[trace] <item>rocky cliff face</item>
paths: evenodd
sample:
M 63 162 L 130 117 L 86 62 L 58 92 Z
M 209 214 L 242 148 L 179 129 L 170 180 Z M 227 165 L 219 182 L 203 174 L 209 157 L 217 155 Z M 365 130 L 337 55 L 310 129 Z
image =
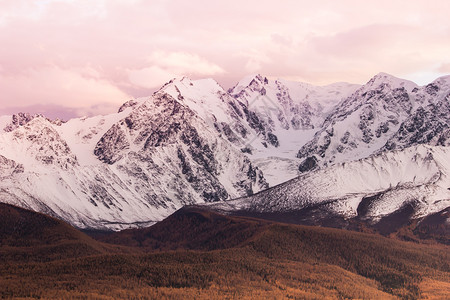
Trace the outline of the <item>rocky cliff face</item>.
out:
M 443 146 L 450 146 L 450 76 L 446 76 L 438 79 L 422 88 L 413 89 L 411 97 L 415 100 L 416 107 L 401 124 L 399 129 L 387 142 L 381 151 L 388 149 L 403 148 L 418 144 L 425 144 Z
M 270 145 L 277 147 L 282 143 L 287 143 L 282 132 L 287 131 L 298 132 L 319 129 L 322 125 L 331 108 L 335 106 L 358 88 L 360 86 L 343 83 L 339 83 L 327 86 L 319 87 L 303 83 L 296 83 L 283 80 L 270 80 L 264 77 L 257 75 L 257 76 L 242 80 L 237 86 L 230 90 L 231 95 L 243 103 L 246 108 L 247 120 L 251 123 L 256 124 L 252 127 L 260 128 L 258 133 L 262 134 L 265 141 Z
M 262 173 L 257 168 L 253 167 L 249 159 L 229 143 L 221 138 L 215 128 L 211 128 L 188 107 L 184 105 L 168 94 L 161 91 L 151 99 L 142 104 L 126 117 L 115 124 L 105 133 L 95 147 L 94 152 L 98 159 L 108 164 L 117 164 L 119 168 L 128 174 L 134 174 L 128 166 L 146 162 L 140 169 L 150 173 L 151 177 L 160 177 L 166 172 L 169 179 L 171 173 L 177 174 L 177 184 L 173 186 L 177 193 L 177 198 L 185 200 L 190 198 L 193 203 L 197 198 L 208 202 L 228 199 L 231 196 L 253 193 L 267 187 Z

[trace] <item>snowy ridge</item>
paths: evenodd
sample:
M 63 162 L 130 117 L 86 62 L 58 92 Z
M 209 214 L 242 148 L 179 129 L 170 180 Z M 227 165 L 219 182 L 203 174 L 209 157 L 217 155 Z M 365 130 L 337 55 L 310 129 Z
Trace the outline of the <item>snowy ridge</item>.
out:
M 387 152 L 356 161 L 337 164 L 327 168 L 313 171 L 280 185 L 252 196 L 235 200 L 207 205 L 218 210 L 228 212 L 244 210 L 256 212 L 287 212 L 299 210 L 314 206 L 321 205 L 330 212 L 348 218 L 359 216 L 375 221 L 400 209 L 406 204 L 412 203 L 416 209 L 414 217 L 419 218 L 442 210 L 450 205 L 450 164 L 448 159 L 450 155 L 450 149 L 446 147 L 428 146 L 421 145 L 404 149 Z M 366 198 L 374 197 L 363 216 L 358 209 Z

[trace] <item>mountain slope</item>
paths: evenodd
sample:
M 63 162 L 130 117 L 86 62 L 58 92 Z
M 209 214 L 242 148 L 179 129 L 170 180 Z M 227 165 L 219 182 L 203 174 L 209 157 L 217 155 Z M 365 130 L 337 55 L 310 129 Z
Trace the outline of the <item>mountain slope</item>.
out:
M 383 220 L 387 217 L 408 209 L 405 222 L 439 212 L 450 206 L 450 167 L 448 159 L 450 155 L 448 147 L 437 147 L 420 145 L 399 150 L 381 153 L 361 160 L 339 164 L 309 172 L 288 182 L 249 197 L 211 204 L 209 207 L 223 212 L 255 215 L 268 214 L 277 215 L 290 214 L 291 221 L 296 223 L 319 224 L 327 224 L 327 220 L 334 222 L 334 226 L 344 226 L 350 220 L 355 219 L 364 221 L 372 225 Z M 392 229 L 396 229 L 391 222 Z
M 120 248 L 101 244 L 62 221 L 45 215 L 6 204 L 0 202 L 0 256 L 3 262 L 16 262 L 20 263 L 31 262 L 45 262 L 54 260 L 71 258 L 80 256 L 99 255 L 97 254 L 120 252 Z

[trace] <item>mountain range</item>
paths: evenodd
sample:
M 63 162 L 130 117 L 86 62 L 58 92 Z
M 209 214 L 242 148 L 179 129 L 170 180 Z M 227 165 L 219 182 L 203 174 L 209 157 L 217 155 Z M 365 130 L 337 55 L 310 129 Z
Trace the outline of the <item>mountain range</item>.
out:
M 372 225 L 385 221 L 391 216 L 401 213 L 407 222 L 438 214 L 447 221 L 450 203 L 449 166 L 450 108 L 450 76 L 441 77 L 424 87 L 381 72 L 364 85 L 337 83 L 325 86 L 271 79 L 258 75 L 246 77 L 227 91 L 212 79 L 192 80 L 185 78 L 171 80 L 151 96 L 127 101 L 114 114 L 72 119 L 66 122 L 23 113 L 0 117 L 0 201 L 61 218 L 77 228 L 115 230 L 152 225 L 186 205 L 199 205 L 230 214 L 291 214 L 298 222 L 326 224 L 332 221 L 348 226 L 350 220 L 361 220 Z

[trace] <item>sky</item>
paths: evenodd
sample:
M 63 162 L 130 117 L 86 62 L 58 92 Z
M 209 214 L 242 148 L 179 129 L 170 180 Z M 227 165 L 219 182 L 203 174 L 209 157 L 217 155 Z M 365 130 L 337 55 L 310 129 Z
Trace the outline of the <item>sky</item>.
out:
M 130 99 L 150 95 L 166 82 L 175 77 L 214 78 L 227 90 L 245 76 L 258 73 L 271 78 L 281 78 L 323 85 L 341 81 L 363 84 L 380 71 L 424 85 L 441 76 L 450 74 L 450 0 L 373 1 L 329 0 L 269 0 L 225 1 L 179 0 L 0 0 L 0 114 L 10 114 L 18 112 L 42 113 L 51 118 L 59 117 L 63 119 L 115 112 L 121 104 Z

